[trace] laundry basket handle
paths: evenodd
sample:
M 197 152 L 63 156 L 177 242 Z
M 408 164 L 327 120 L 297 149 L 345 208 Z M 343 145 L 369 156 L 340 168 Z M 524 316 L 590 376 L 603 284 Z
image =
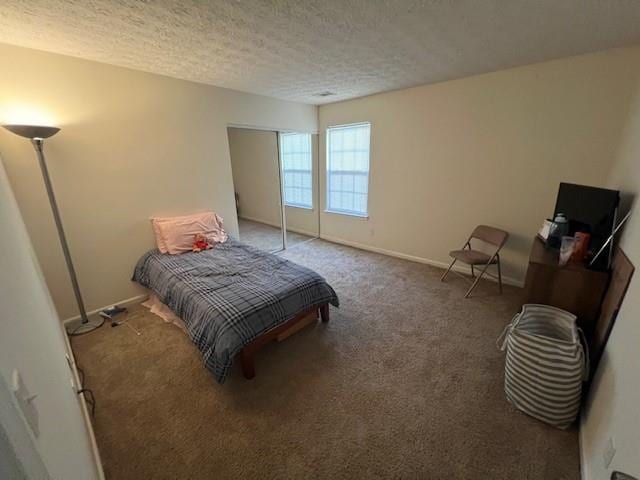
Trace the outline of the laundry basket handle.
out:
M 517 325 L 521 312 L 519 312 L 513 317 L 511 322 L 506 325 L 502 332 L 499 336 L 496 341 L 496 346 L 500 351 L 504 351 L 506 347 L 507 338 L 507 334 Z

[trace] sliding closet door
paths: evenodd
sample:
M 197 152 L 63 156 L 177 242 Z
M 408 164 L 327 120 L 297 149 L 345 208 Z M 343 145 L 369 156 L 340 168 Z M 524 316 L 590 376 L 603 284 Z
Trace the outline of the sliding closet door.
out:
M 278 149 L 278 134 L 274 131 L 229 127 L 228 133 L 232 171 L 236 200 L 240 241 L 273 253 L 283 249 L 282 209 Z
M 294 132 L 280 132 L 280 154 L 282 189 L 286 235 L 286 246 L 289 248 L 312 239 L 319 237 L 318 166 L 318 135 L 314 134 Z

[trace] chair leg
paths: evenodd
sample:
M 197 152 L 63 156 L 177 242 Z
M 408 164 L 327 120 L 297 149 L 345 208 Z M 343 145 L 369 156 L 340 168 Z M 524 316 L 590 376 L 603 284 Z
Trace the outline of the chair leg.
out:
M 476 286 L 480 279 L 481 275 L 479 275 L 475 280 L 469 289 L 466 293 L 464 297 L 465 298 L 469 298 L 470 295 L 472 291 Z
M 502 278 L 501 271 L 501 263 L 499 255 L 497 258 L 497 262 L 499 286 L 499 291 L 501 295 L 503 292 Z
M 455 257 L 447 269 L 444 273 L 441 278 L 441 281 L 444 281 L 445 278 L 457 260 Z
M 474 266 L 475 265 L 471 264 L 471 276 L 474 277 L 475 277 Z
M 490 260 L 484 267 L 471 286 L 467 292 L 464 298 L 468 298 L 470 295 L 472 291 L 476 286 L 478 283 L 480 279 L 486 271 L 490 264 Z

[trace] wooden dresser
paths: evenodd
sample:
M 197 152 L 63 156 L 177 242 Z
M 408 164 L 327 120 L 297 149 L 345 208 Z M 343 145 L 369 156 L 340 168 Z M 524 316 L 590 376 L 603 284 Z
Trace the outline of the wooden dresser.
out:
M 609 273 L 590 270 L 583 264 L 570 263 L 561 267 L 558 263 L 559 252 L 546 249 L 543 241 L 536 237 L 533 243 L 530 255 L 524 290 L 524 303 L 536 303 L 545 304 L 561 308 L 574 314 L 578 317 L 578 324 L 583 330 L 588 338 L 592 338 L 599 315 L 601 304 L 609 282 Z

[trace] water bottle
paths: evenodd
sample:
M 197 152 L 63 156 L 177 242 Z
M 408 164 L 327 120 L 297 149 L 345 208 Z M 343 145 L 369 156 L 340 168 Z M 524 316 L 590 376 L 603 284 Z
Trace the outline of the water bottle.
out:
M 555 249 L 559 249 L 561 245 L 562 237 L 568 235 L 569 231 L 569 226 L 568 221 L 566 217 L 563 213 L 557 213 L 556 216 L 551 224 L 549 234 L 547 240 L 547 247 Z

